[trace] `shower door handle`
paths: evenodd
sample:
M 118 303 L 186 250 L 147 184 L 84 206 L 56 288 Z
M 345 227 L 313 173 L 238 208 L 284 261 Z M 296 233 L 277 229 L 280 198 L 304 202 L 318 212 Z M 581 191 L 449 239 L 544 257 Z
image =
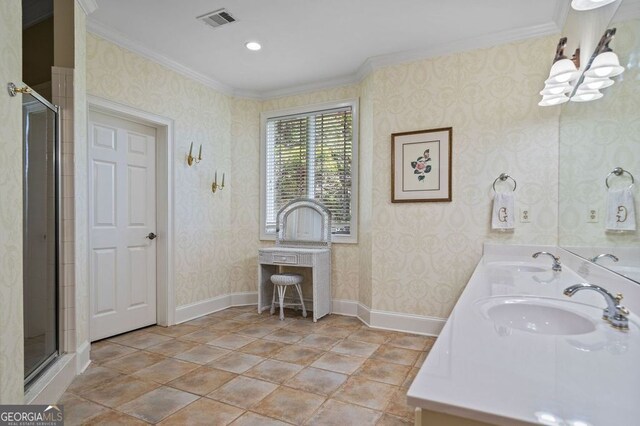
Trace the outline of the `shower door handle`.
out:
M 155 240 L 153 239 L 157 238 L 157 235 L 152 232 L 151 232 L 144 238 L 147 238 L 151 240 Z

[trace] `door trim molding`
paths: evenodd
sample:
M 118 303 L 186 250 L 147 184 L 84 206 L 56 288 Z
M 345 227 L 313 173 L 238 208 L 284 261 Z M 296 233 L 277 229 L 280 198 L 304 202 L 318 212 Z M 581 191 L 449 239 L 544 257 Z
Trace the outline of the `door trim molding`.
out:
M 173 119 L 151 113 L 113 101 L 92 95 L 87 95 L 87 104 L 89 110 L 133 121 L 153 127 L 157 129 L 156 146 L 156 198 L 157 234 L 165 237 L 157 239 L 157 256 L 156 269 L 157 273 L 156 300 L 157 324 L 164 326 L 169 326 L 175 324 L 175 310 L 174 228 L 174 133 L 175 127 Z

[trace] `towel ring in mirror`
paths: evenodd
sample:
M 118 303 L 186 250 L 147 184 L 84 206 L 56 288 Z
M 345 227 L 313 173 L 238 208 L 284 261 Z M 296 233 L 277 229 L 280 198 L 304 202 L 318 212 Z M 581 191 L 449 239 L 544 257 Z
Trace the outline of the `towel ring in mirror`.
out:
M 616 167 L 609 173 L 605 179 L 605 183 L 607 188 L 609 189 L 610 187 L 609 182 L 609 178 L 613 175 L 617 176 L 621 176 L 625 173 L 628 174 L 631 180 L 631 184 L 627 188 L 632 188 L 635 182 L 634 177 L 630 172 L 620 167 Z
M 496 186 L 495 186 L 498 181 L 502 181 L 503 182 L 507 180 L 507 179 L 511 179 L 513 183 L 513 190 L 512 190 L 514 193 L 517 187 L 517 183 L 515 179 L 509 175 L 505 173 L 501 173 L 494 181 L 492 187 L 495 193 L 496 192 Z

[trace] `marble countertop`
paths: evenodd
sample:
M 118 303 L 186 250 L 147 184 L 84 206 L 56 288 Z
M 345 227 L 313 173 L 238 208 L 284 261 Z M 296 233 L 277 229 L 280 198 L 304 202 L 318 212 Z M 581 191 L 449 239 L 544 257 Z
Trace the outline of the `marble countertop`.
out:
M 640 422 L 640 319 L 632 312 L 629 331 L 625 332 L 614 329 L 601 319 L 602 310 L 606 305 L 603 297 L 595 292 L 582 291 L 569 298 L 561 294 L 565 287 L 586 281 L 565 265 L 562 272 L 552 272 L 550 257 L 531 258 L 532 252 L 541 250 L 559 251 L 548 247 L 521 247 L 517 249 L 495 253 L 487 249 L 429 355 L 408 391 L 408 402 L 413 406 L 500 425 L 529 424 L 564 425 L 571 426 L 626 425 Z M 591 331 L 570 335 L 544 335 L 499 324 L 487 316 L 486 307 L 505 298 L 535 298 L 553 298 L 549 303 L 564 307 L 581 315 L 593 324 Z M 610 284 L 597 282 L 614 294 L 626 290 L 614 281 Z M 545 270 L 528 271 L 518 265 L 535 265 Z

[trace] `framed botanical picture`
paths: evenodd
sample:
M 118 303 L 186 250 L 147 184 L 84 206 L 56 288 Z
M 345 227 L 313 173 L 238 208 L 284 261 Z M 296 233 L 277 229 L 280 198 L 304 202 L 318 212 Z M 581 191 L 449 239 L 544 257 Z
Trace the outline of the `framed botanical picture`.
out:
M 435 129 L 397 133 L 391 134 L 392 142 L 391 153 L 392 157 L 391 168 L 392 202 L 450 202 L 452 198 L 452 127 Z

